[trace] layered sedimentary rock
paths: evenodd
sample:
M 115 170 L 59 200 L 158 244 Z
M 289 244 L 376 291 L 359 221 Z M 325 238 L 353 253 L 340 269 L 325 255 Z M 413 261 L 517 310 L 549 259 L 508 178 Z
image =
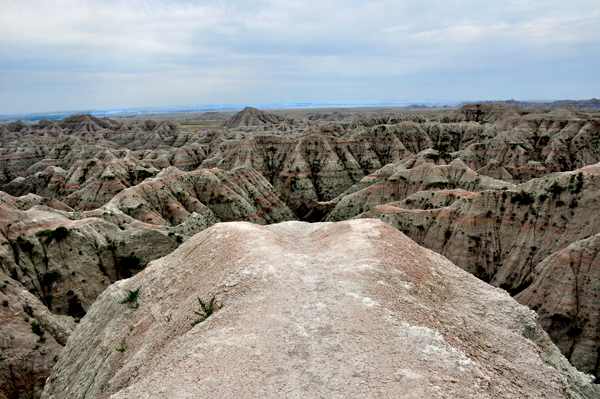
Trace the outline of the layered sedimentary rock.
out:
M 50 197 L 46 184 L 56 180 L 54 198 L 64 201 L 67 196 L 77 191 L 69 205 L 73 207 L 79 198 L 89 198 L 96 188 L 106 186 L 107 192 L 137 184 L 137 171 L 145 173 L 171 166 L 188 172 L 200 167 L 230 169 L 240 166 L 248 166 L 259 170 L 283 195 L 299 205 L 291 208 L 314 207 L 318 202 L 336 197 L 362 178 L 389 163 L 396 163 L 407 157 L 413 157 L 425 150 L 434 150 L 428 155 L 438 163 L 448 163 L 457 158 L 479 173 L 507 181 L 520 182 L 553 172 L 570 170 L 600 161 L 598 149 L 600 122 L 588 114 L 562 109 L 536 111 L 482 104 L 472 104 L 451 115 L 428 121 L 422 117 L 397 115 L 364 116 L 349 123 L 331 125 L 308 122 L 287 123 L 284 118 L 253 109 L 244 110 L 219 127 L 210 127 L 193 132 L 173 122 L 147 122 L 128 125 L 84 115 L 71 117 L 69 121 L 6 125 L 0 141 L 0 158 L 5 182 L 14 181 L 4 190 L 16 196 L 30 192 Z M 102 175 L 82 173 L 82 165 L 99 152 L 108 150 L 114 153 L 119 147 L 132 151 L 127 155 L 118 155 L 120 165 L 131 164 L 124 175 L 107 173 L 106 177 L 114 176 L 114 180 L 104 181 Z M 297 193 L 289 183 L 294 179 L 305 180 L 306 188 Z M 84 208 L 97 206 L 99 201 L 82 200 Z M 28 177 L 33 181 L 13 180 Z M 309 147 L 315 147 L 317 151 L 307 152 Z
M 71 220 L 75 214 L 35 205 L 26 211 L 15 210 L 8 205 L 0 205 L 0 268 L 8 275 L 41 300 L 47 308 L 56 314 L 70 315 L 76 318 L 82 317 L 100 293 L 113 282 L 138 272 L 150 261 L 173 251 L 183 241 L 173 234 L 144 226 L 138 222 L 131 224 L 118 224 L 96 217 L 85 218 L 81 215 L 79 220 Z
M 150 179 L 138 185 L 122 191 L 105 206 L 106 209 L 116 212 L 120 211 L 138 220 L 155 225 L 176 226 L 187 221 L 191 214 L 200 215 L 206 221 L 202 227 L 207 227 L 219 221 L 248 221 L 263 224 L 295 219 L 293 214 L 265 178 L 255 170 L 241 167 L 227 172 L 217 169 L 203 169 L 190 172 L 184 172 L 172 167 L 162 171 L 154 179 Z
M 569 364 L 535 321 L 535 314 L 509 297 L 504 291 L 488 286 L 440 256 L 415 244 L 401 233 L 378 221 L 361 220 L 331 224 L 286 223 L 264 227 L 243 223 L 219 224 L 197 235 L 172 254 L 153 263 L 132 279 L 120 281 L 105 291 L 71 337 L 46 385 L 42 398 L 210 397 L 363 397 L 382 396 L 429 397 L 443 395 L 450 397 L 595 397 L 599 389 Z M 200 323 L 194 311 L 199 308 L 198 298 L 208 300 L 215 296 L 216 311 Z M 136 310 L 119 303 L 129 292 L 138 289 Z
M 58 357 L 70 334 L 75 328 L 76 324 L 73 319 L 67 316 L 59 316 L 51 313 L 40 300 L 23 288 L 21 284 L 0 271 L 0 321 L 0 388 L 0 397 L 4 398 L 33 397 L 39 397 L 52 368 L 56 364 Z
M 554 253 L 535 266 L 532 275 L 532 284 L 516 296 L 517 300 L 538 312 L 540 323 L 549 334 L 554 342 L 577 368 L 598 375 L 599 359 L 598 337 L 600 333 L 600 310 L 598 305 L 600 290 L 600 235 L 596 234 L 589 238 L 577 241 L 563 249 Z
M 262 111 L 252 107 L 245 107 L 244 109 L 233 116 L 225 120 L 221 124 L 221 126 L 229 128 L 234 128 L 252 126 L 260 126 L 268 124 L 275 124 L 284 123 L 292 125 L 300 122 L 290 117 L 283 117 Z
M 328 216 L 329 221 L 346 220 L 369 210 L 376 206 L 385 204 L 406 198 L 415 193 L 433 189 L 461 189 L 473 192 L 494 189 L 514 187 L 514 185 L 500 180 L 496 180 L 484 175 L 480 175 L 469 168 L 459 159 L 453 161 L 447 165 L 437 165 L 427 158 L 428 153 L 418 157 L 411 169 L 406 168 L 404 162 L 387 166 L 366 177 L 339 197 L 335 207 Z
M 532 180 L 511 190 L 487 190 L 458 198 L 447 207 L 426 206 L 427 202 L 411 201 L 410 209 L 405 209 L 402 202 L 375 207 L 361 216 L 379 218 L 403 231 L 420 244 L 442 254 L 459 266 L 494 285 L 503 287 L 515 295 L 531 285 L 534 280 L 534 270 L 548 256 L 566 247 L 571 243 L 600 233 L 600 204 L 597 200 L 600 181 L 596 166 L 572 172 L 558 173 L 545 178 Z M 593 323 L 590 335 L 593 339 L 584 344 L 593 348 L 580 359 L 580 352 L 570 350 L 562 345 L 563 353 L 587 372 L 593 372 L 597 369 L 598 349 L 600 343 Z M 589 308 L 571 308 L 569 314 L 575 321 L 574 326 L 588 325 L 590 315 L 598 312 L 600 307 L 591 290 L 586 292 Z M 562 286 L 560 280 L 544 278 L 544 288 L 539 293 L 545 297 Z M 593 277 L 584 269 L 577 269 L 575 278 L 582 282 Z
M 540 313 L 541 320 L 564 354 L 582 370 L 597 373 L 597 335 L 591 325 L 598 307 L 591 299 L 594 278 L 576 267 L 572 269 L 578 284 L 590 277 L 590 285 L 576 291 L 590 300 L 587 308 L 573 307 L 570 293 L 575 287 L 537 271 L 547 258 L 560 254 L 575 242 L 584 242 L 600 232 L 596 227 L 595 175 L 599 175 L 600 117 L 571 107 L 524 109 L 512 105 L 470 104 L 453 113 L 435 116 L 374 112 L 318 115 L 299 121 L 252 109 L 244 110 L 222 125 L 207 126 L 194 131 L 171 121 L 147 121 L 128 124 L 81 114 L 60 121 L 18 122 L 0 125 L 0 175 L 2 212 L 11 220 L 5 223 L 6 244 L 0 248 L 4 269 L 18 281 L 44 301 L 43 278 L 56 293 L 49 307 L 62 314 L 69 308 L 69 289 L 77 295 L 78 302 L 85 311 L 105 285 L 122 277 L 121 262 L 134 274 L 150 259 L 172 250 L 192 235 L 220 221 L 242 220 L 265 224 L 298 218 L 311 221 L 348 219 L 362 213 L 383 219 L 404 231 L 421 244 L 441 253 L 484 280 L 505 288 Z M 62 284 L 69 281 L 67 264 L 83 263 L 89 270 L 77 290 Z M 148 251 L 142 242 L 154 243 L 164 239 L 157 252 L 143 260 L 139 251 Z M 67 238 L 59 241 L 54 238 L 58 226 L 68 230 Z M 528 300 L 521 297 L 539 285 Z M 23 230 L 14 235 L 14 220 Z M 27 278 L 17 263 L 24 262 Z M 55 268 L 62 274 L 60 280 L 52 273 Z M 78 224 L 87 226 L 81 232 L 74 229 Z M 34 265 L 42 273 L 38 276 L 32 272 Z M 106 274 L 97 266 L 100 258 Z M 82 245 L 81 256 L 74 245 Z

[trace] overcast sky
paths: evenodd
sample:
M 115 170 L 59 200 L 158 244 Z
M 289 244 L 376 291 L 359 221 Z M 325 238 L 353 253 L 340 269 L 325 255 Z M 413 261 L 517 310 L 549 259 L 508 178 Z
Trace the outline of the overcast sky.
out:
M 501 1 L 415 0 L 345 1 L 325 0 L 205 1 L 103 0 L 0 0 L 0 114 L 7 113 L 196 104 L 295 101 L 388 100 L 587 99 L 600 96 L 600 3 L 596 0 L 507 0 Z

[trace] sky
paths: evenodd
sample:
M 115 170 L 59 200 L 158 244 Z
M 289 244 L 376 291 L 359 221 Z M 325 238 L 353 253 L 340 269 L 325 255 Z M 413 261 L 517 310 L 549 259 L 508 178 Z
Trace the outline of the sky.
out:
M 0 0 L 0 114 L 174 105 L 263 102 L 397 100 L 551 100 L 600 98 L 600 3 L 596 0 L 505 0 L 501 1 L 449 0 L 293 0 L 217 1 L 155 0 Z

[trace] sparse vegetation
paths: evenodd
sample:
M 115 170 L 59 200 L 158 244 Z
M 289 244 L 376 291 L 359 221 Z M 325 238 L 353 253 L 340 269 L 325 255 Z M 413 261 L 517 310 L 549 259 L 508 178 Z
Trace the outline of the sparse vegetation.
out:
M 451 184 L 447 182 L 431 182 L 427 184 L 425 188 L 426 190 L 433 189 L 443 189 L 447 188 L 451 186 Z
M 25 239 L 21 236 L 17 236 L 17 243 L 22 252 L 28 253 L 32 255 L 34 247 L 33 243 Z
M 34 321 L 32 321 L 30 325 L 31 325 L 31 329 L 33 333 L 41 337 L 44 336 L 45 331 L 41 328 L 41 326 L 38 322 Z
M 517 203 L 520 205 L 529 205 L 534 203 L 535 201 L 534 197 L 530 193 L 524 192 L 523 191 L 518 193 L 513 194 L 512 198 L 511 199 L 511 203 Z
M 67 313 L 68 315 L 77 319 L 82 318 L 86 313 L 77 295 L 73 295 L 68 300 L 68 308 Z
M 546 190 L 556 196 L 560 195 L 564 190 L 565 189 L 556 182 L 555 182 Z
M 197 299 L 201 307 L 200 311 L 195 311 L 193 312 L 200 317 L 193 322 L 190 325 L 194 326 L 201 322 L 205 320 L 211 315 L 212 315 L 215 309 L 216 304 L 215 303 L 215 298 L 214 294 L 210 301 L 205 302 L 197 296 Z
M 62 240 L 68 236 L 69 231 L 65 226 L 60 226 L 53 230 L 47 229 L 36 232 L 36 237 L 47 237 L 44 241 L 45 244 L 49 244 L 53 239 L 58 242 Z
M 126 290 L 127 294 L 125 298 L 120 301 L 119 304 L 132 304 L 129 308 L 135 308 L 139 307 L 139 305 L 137 301 L 138 296 L 141 289 L 141 286 L 134 290 Z
M 563 314 L 559 313 L 555 313 L 549 318 L 553 321 L 567 324 L 571 322 L 572 320 L 571 318 Z
M 59 271 L 57 270 L 53 270 L 43 274 L 41 283 L 46 289 L 46 291 L 50 291 L 51 287 L 52 287 L 53 283 L 60 279 L 61 275 Z
M 132 253 L 132 254 L 124 256 L 118 256 L 117 266 L 116 264 L 118 274 L 124 278 L 128 278 L 132 276 L 132 271 L 135 270 L 140 269 L 140 259 Z

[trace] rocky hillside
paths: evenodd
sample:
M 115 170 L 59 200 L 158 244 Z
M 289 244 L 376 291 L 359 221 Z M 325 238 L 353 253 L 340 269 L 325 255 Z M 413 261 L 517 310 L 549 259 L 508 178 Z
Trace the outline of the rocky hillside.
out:
M 294 125 L 300 122 L 292 118 L 287 118 L 264 112 L 252 107 L 247 107 L 235 115 L 225 120 L 220 125 L 227 128 L 233 128 L 253 126 L 262 126 L 270 124 L 278 124 L 282 123 Z
M 493 285 L 504 288 L 514 295 L 531 286 L 536 278 L 535 271 L 547 257 L 574 243 L 600 233 L 599 205 L 597 201 L 600 179 L 588 169 L 554 174 L 508 189 L 487 190 L 475 193 L 446 190 L 410 196 L 404 200 L 374 207 L 359 217 L 375 217 L 385 221 L 403 231 L 417 242 L 442 254 L 459 266 Z M 599 270 L 592 268 L 575 268 L 572 280 L 565 281 L 558 275 L 546 276 L 539 297 L 544 305 L 530 303 L 547 320 L 561 313 L 573 319 L 562 333 L 574 348 L 561 347 L 567 357 L 585 371 L 598 373 L 598 323 L 593 321 L 600 309 L 593 289 L 600 286 Z M 564 297 L 560 300 L 551 301 L 551 297 L 559 293 L 563 284 L 578 292 L 580 304 L 589 303 L 585 306 L 576 306 Z M 591 289 L 580 289 L 583 282 L 590 285 Z M 575 350 L 579 345 L 585 345 L 579 350 Z M 523 299 L 525 305 L 529 300 Z
M 129 217 L 102 211 L 95 216 L 78 213 L 58 201 L 30 194 L 24 197 L 13 197 L 0 191 L 0 300 L 2 300 L 0 334 L 0 391 L 8 397 L 39 397 L 45 381 L 69 335 L 100 293 L 115 281 L 128 277 L 142 270 L 148 262 L 172 252 L 183 240 L 184 236 L 148 226 Z
M 487 285 L 431 251 L 422 248 L 401 233 L 379 221 L 359 220 L 332 224 L 283 223 L 265 227 L 244 223 L 218 224 L 192 238 L 172 254 L 152 263 L 135 277 L 115 283 L 101 295 L 68 342 L 47 382 L 42 398 L 221 397 L 392 397 L 403 391 L 405 397 L 418 398 L 435 396 L 513 398 L 517 397 L 592 398 L 600 394 L 600 389 L 568 363 L 535 320 L 535 313 L 513 300 L 505 291 Z M 204 300 L 214 307 L 214 313 L 200 309 Z
M 128 124 L 89 115 L 75 115 L 63 120 L 0 124 L 0 269 L 14 286 L 33 295 L 51 315 L 80 320 L 101 293 L 112 284 L 142 271 L 147 263 L 168 254 L 192 236 L 220 222 L 243 221 L 266 225 L 293 220 L 338 221 L 355 218 L 379 218 L 400 230 L 422 246 L 432 249 L 487 283 L 504 289 L 538 313 L 540 322 L 565 356 L 581 370 L 598 376 L 600 341 L 597 289 L 600 285 L 594 238 L 600 233 L 597 204 L 600 170 L 600 117 L 566 105 L 553 108 L 522 108 L 512 104 L 469 104 L 452 113 L 347 112 L 312 114 L 302 121 L 248 107 L 219 125 L 204 126 L 195 131 L 171 121 L 147 121 Z M 53 365 L 45 362 L 44 371 L 29 373 L 35 381 Z M 13 384 L 15 392 L 26 395 L 25 384 Z M 0 363 L 1 372 L 9 372 L 8 363 Z M 60 352 L 62 342 L 53 336 Z

